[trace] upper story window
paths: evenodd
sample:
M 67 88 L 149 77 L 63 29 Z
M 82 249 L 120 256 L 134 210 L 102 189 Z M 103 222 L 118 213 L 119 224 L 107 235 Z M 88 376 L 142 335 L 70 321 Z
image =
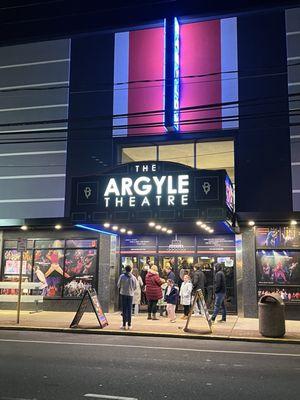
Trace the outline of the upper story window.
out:
M 147 146 L 123 147 L 121 153 L 121 163 L 124 163 L 138 161 L 149 161 L 153 160 L 174 162 L 200 169 L 207 169 L 212 170 L 221 169 L 225 169 L 231 180 L 234 184 L 234 144 L 233 140 L 221 141 L 197 142 L 187 143 Z

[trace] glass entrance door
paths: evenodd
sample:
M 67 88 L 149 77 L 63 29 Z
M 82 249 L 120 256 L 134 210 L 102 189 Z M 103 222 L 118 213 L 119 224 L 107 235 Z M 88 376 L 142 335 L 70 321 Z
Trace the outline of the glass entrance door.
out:
M 226 301 L 227 307 L 229 311 L 236 311 L 236 300 L 234 280 L 235 280 L 234 269 L 234 257 L 227 256 L 229 257 L 216 257 L 218 258 L 210 257 L 198 257 L 198 262 L 201 266 L 206 278 L 206 290 L 205 297 L 208 308 L 212 309 L 214 301 L 214 276 L 215 272 L 214 267 L 215 263 L 221 263 L 223 266 L 223 271 L 225 275 L 226 281 Z

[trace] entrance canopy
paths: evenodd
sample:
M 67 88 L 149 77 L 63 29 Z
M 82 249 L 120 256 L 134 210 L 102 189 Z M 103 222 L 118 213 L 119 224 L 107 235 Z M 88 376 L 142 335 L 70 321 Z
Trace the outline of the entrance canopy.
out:
M 225 170 L 197 170 L 178 163 L 166 162 L 132 162 L 115 167 L 97 176 L 74 178 L 72 184 L 72 198 L 71 217 L 74 224 L 84 224 L 106 226 L 119 226 L 124 225 L 127 229 L 134 228 L 142 232 L 146 229 L 150 228 L 149 223 L 153 222 L 152 228 L 156 226 L 182 232 L 190 232 L 199 228 L 200 224 L 209 225 L 222 221 L 230 221 L 233 216 L 233 191 L 231 182 Z

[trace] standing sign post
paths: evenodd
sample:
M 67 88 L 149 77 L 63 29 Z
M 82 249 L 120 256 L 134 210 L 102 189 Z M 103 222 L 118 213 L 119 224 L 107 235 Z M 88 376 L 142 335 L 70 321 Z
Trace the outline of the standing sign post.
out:
M 197 302 L 199 302 L 201 306 L 203 311 L 204 311 L 205 317 L 206 320 L 211 333 L 212 333 L 212 324 L 210 320 L 210 316 L 206 305 L 202 290 L 200 289 L 199 288 L 196 292 L 192 306 L 190 310 L 184 331 L 187 332 L 189 331 L 188 326 L 194 309 Z
M 76 313 L 70 325 L 70 328 L 74 328 L 78 327 L 78 325 L 83 315 L 86 310 L 89 303 L 91 304 L 100 326 L 100 328 L 103 328 L 108 325 L 108 322 L 100 304 L 97 293 L 95 289 L 88 289 L 90 290 L 86 290 Z
M 23 259 L 23 252 L 27 250 L 27 240 L 25 239 L 18 239 L 17 244 L 17 251 L 20 252 L 20 261 L 19 278 L 18 293 L 17 312 L 17 324 L 19 324 L 20 320 L 21 300 L 21 294 L 22 288 L 21 290 L 22 283 L 22 279 Z

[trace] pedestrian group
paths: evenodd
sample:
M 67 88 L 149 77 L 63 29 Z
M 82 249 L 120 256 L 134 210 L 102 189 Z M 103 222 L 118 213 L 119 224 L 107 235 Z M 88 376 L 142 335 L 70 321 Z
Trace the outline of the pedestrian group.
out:
M 147 301 L 148 313 L 147 319 L 155 321 L 158 320 L 158 311 L 161 317 L 165 312 L 171 323 L 176 323 L 176 311 L 180 303 L 183 307 L 183 314 L 181 319 L 188 319 L 192 312 L 191 307 L 193 303 L 194 297 L 200 288 L 205 295 L 206 283 L 206 277 L 201 267 L 198 263 L 192 268 L 182 268 L 180 272 L 180 276 L 177 280 L 171 265 L 167 263 L 164 270 L 165 275 L 164 278 L 160 277 L 157 266 L 153 263 L 146 265 L 139 274 L 137 269 L 132 269 L 130 265 L 125 266 L 125 271 L 120 276 L 117 284 L 120 295 L 122 314 L 122 322 L 121 329 L 132 330 L 132 312 L 136 315 L 138 315 L 142 297 Z M 213 312 L 210 318 L 210 322 L 214 322 L 221 308 L 222 310 L 222 319 L 218 322 L 226 322 L 226 308 L 225 304 L 226 290 L 226 282 L 224 273 L 221 264 L 216 264 L 215 268 L 214 285 L 215 299 Z M 199 299 L 196 303 L 193 311 L 195 315 L 204 315 L 204 309 Z

